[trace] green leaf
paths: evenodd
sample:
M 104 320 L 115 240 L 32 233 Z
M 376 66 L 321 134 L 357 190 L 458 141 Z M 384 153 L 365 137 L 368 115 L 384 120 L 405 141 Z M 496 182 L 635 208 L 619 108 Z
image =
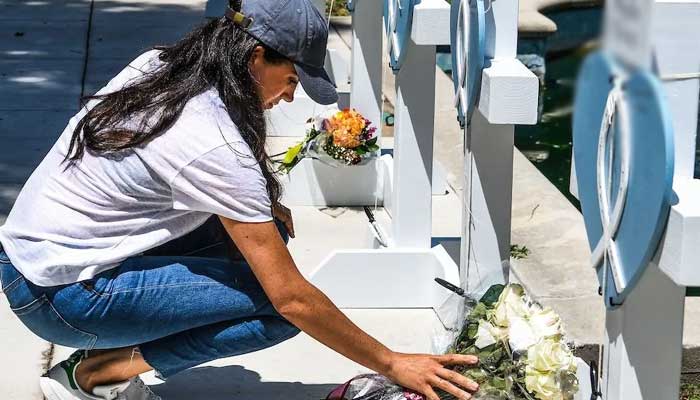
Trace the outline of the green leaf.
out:
M 496 376 L 495 375 L 492 379 L 492 385 L 493 387 L 501 390 L 505 390 L 507 387 L 506 379 L 502 377 Z
M 474 308 L 470 314 L 468 318 L 469 321 L 477 321 L 481 319 L 486 319 L 486 318 L 488 311 L 486 304 L 482 303 L 478 303 Z
M 377 145 L 375 144 L 371 144 L 367 146 L 369 152 L 375 152 L 379 150 L 381 148 Z
M 373 146 L 376 145 L 378 138 L 378 136 L 375 136 L 375 137 L 365 142 L 365 144 L 369 146 Z
M 304 142 L 301 142 L 296 145 L 292 147 L 289 148 L 282 162 L 285 164 L 291 164 L 296 158 L 302 149 Z
M 359 155 L 363 155 L 367 153 L 367 150 L 362 146 L 360 146 L 354 149 L 354 151 Z
M 489 307 L 491 307 L 496 304 L 499 298 L 505 287 L 504 285 L 500 284 L 495 284 L 488 289 L 479 301 Z
M 467 333 L 467 338 L 470 339 L 475 339 L 478 331 L 478 323 L 469 323 L 466 329 Z

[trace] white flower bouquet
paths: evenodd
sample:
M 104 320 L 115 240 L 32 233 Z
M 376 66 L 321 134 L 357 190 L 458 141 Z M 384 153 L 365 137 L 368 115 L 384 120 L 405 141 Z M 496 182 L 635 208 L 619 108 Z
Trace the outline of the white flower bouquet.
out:
M 520 285 L 493 285 L 478 302 L 471 300 L 472 306 L 461 331 L 447 353 L 478 355 L 479 359 L 478 367 L 451 367 L 456 371 L 478 383 L 480 388 L 471 398 L 482 400 L 572 400 L 578 391 L 578 384 L 575 358 L 571 350 L 564 342 L 562 326 L 559 316 L 551 309 L 531 300 Z M 381 375 L 372 374 L 358 376 L 336 388 L 327 396 L 326 400 L 425 400 L 424 396 L 398 386 Z M 440 391 L 439 395 L 442 400 L 455 400 L 454 395 Z
M 563 331 L 560 318 L 551 308 L 542 306 L 528 297 L 520 285 L 493 285 L 473 308 L 467 317 L 463 329 L 448 352 L 478 355 L 480 362 L 477 368 L 458 368 L 458 372 L 479 383 L 480 389 L 472 398 L 486 400 L 524 399 L 529 400 L 572 400 L 578 389 L 575 358 L 571 350 L 563 340 Z M 451 395 L 443 392 L 441 399 L 454 399 Z

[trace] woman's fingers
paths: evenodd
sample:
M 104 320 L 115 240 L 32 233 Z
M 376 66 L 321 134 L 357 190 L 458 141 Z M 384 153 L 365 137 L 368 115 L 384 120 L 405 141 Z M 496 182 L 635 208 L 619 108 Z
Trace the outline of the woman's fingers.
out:
M 291 210 L 283 205 L 281 204 L 276 204 L 273 209 L 273 215 L 277 218 L 282 221 L 288 233 L 291 238 L 295 238 L 294 225 Z
M 449 381 L 454 384 L 458 385 L 463 388 L 467 389 L 471 391 L 476 391 L 479 387 L 477 383 L 454 371 L 449 370 L 444 368 L 437 371 L 437 375 L 441 378 L 445 379 Z
M 428 384 L 426 384 L 424 388 L 421 391 L 424 396 L 425 396 L 426 400 L 440 400 L 439 396 L 435 393 L 432 386 Z
M 290 213 L 284 223 L 289 235 L 291 238 L 295 238 L 294 225 L 293 220 Z
M 472 395 L 454 385 L 447 380 L 440 377 L 437 375 L 431 383 L 432 387 L 438 388 L 454 396 L 458 399 L 470 399 Z
M 473 355 L 450 354 L 437 356 L 437 361 L 444 365 L 476 365 L 478 362 L 478 357 Z

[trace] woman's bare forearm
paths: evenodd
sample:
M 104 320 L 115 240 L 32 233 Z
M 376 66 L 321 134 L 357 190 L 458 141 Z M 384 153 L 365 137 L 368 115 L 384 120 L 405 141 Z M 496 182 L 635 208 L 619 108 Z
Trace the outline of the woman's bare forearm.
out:
M 280 310 L 281 314 L 296 326 L 320 342 L 352 360 L 381 374 L 388 374 L 391 364 L 391 360 L 393 352 L 358 327 L 332 303 L 330 299 L 318 289 L 307 282 L 296 299 Z
M 472 365 L 478 361 L 476 357 L 456 354 L 437 356 L 421 354 L 406 354 L 393 352 L 364 332 L 348 319 L 324 294 L 305 279 L 298 270 L 278 233 L 274 223 L 241 223 L 222 218 L 225 227 L 242 252 L 275 308 L 292 323 L 320 342 L 348 358 L 388 377 L 401 386 L 424 393 L 429 400 L 440 400 L 432 387 L 440 388 L 458 398 L 470 398 L 469 394 L 463 389 L 476 390 L 478 385 L 456 372 L 446 369 L 446 365 Z
M 300 273 L 273 223 L 242 223 L 222 218 L 222 222 L 244 256 L 275 308 L 287 319 L 296 326 L 325 345 L 358 363 L 380 373 L 388 373 L 393 352 L 364 332 L 346 317 L 324 294 L 305 279 Z

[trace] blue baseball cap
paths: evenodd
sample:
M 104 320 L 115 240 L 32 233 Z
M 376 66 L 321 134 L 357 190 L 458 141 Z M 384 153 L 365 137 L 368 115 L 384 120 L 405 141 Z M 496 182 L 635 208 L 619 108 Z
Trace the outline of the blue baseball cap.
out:
M 237 11 L 229 7 L 226 12 L 226 16 L 232 21 L 266 46 L 278 52 L 293 62 L 302 87 L 312 100 L 325 105 L 337 102 L 338 98 L 336 87 L 324 69 L 324 65 L 328 35 L 328 26 L 326 20 L 309 0 L 241 0 L 241 10 Z

